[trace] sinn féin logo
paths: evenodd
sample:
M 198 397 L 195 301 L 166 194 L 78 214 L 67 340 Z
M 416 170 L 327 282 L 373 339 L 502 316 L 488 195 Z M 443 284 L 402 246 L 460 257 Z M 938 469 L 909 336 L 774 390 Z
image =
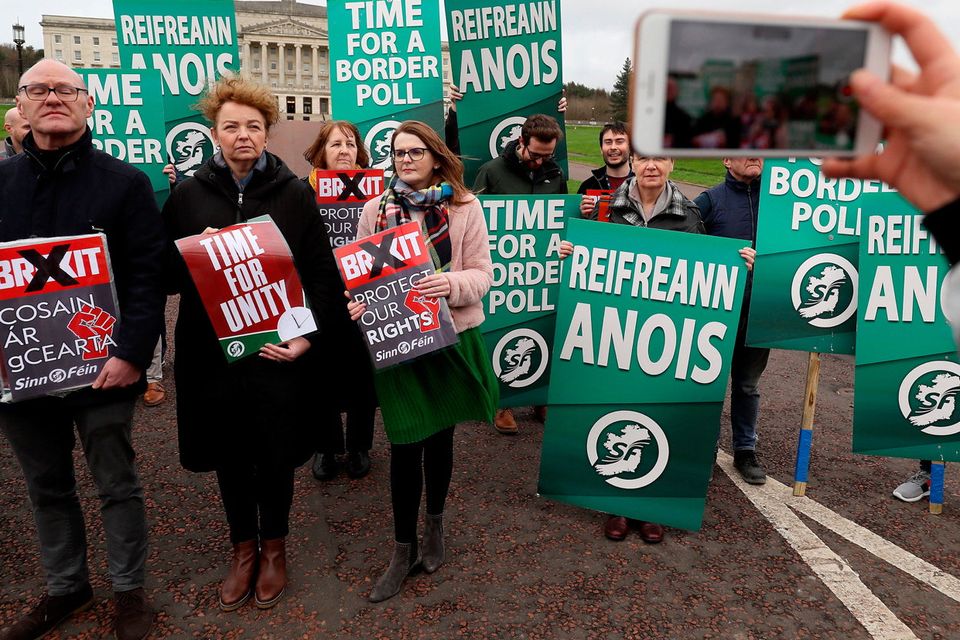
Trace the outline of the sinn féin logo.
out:
M 549 351 L 546 341 L 538 332 L 525 328 L 520 328 L 507 333 L 499 340 L 492 355 L 492 362 L 494 370 L 501 382 L 513 388 L 523 388 L 534 384 L 543 376 L 549 361 Z
M 227 352 L 231 357 L 236 358 L 240 357 L 244 353 L 245 349 L 244 343 L 238 340 L 234 340 L 228 344 L 227 348 Z
M 392 170 L 392 160 L 391 156 L 392 146 L 392 138 L 394 130 L 400 125 L 400 122 L 395 120 L 387 120 L 376 125 L 367 132 L 364 142 L 366 146 L 370 151 L 371 157 L 371 168 L 375 169 Z
M 858 275 L 855 267 L 846 259 L 838 255 L 830 253 L 822 253 L 809 258 L 800 265 L 794 276 L 791 288 L 792 304 L 802 318 L 814 327 L 827 328 L 838 326 L 853 316 L 856 310 Z
M 489 150 L 492 158 L 499 157 L 508 143 L 519 138 L 521 134 L 522 126 L 525 121 L 525 117 L 508 117 L 495 126 L 491 134 L 489 141 Z
M 960 365 L 949 361 L 935 361 L 922 364 L 913 369 L 901 382 L 898 395 L 899 408 L 903 417 L 925 434 L 937 436 L 953 435 L 960 432 L 960 414 L 957 410 L 957 395 L 960 391 Z
M 669 457 L 669 446 L 666 435 L 662 429 L 653 419 L 637 411 L 621 410 L 612 412 L 600 418 L 593 426 L 588 435 L 586 446 L 587 457 L 594 469 L 610 485 L 624 489 L 637 489 L 650 485 L 660 477 L 666 468 Z
M 214 155 L 214 143 L 207 127 L 195 122 L 185 122 L 176 126 L 167 134 L 165 143 L 167 155 L 178 173 L 193 177 L 196 170 Z

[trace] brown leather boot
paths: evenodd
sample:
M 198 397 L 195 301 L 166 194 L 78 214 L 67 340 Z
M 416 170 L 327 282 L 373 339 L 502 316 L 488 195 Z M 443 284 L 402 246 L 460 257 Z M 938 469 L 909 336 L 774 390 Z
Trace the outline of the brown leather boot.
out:
M 269 540 L 262 540 L 259 561 L 259 571 L 256 582 L 255 593 L 255 601 L 257 608 L 266 609 L 273 607 L 283 595 L 287 582 L 285 547 L 285 537 Z
M 253 592 L 254 579 L 256 574 L 258 553 L 257 540 L 249 540 L 234 545 L 232 558 L 228 573 L 221 586 L 219 602 L 220 609 L 226 612 L 234 611 L 242 606 L 249 598 Z

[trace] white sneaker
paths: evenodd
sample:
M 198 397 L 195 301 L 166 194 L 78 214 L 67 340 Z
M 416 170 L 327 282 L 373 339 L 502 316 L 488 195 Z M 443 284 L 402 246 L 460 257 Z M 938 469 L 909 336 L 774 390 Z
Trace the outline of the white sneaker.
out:
M 893 492 L 893 496 L 905 502 L 915 502 L 920 500 L 925 497 L 929 496 L 931 483 L 930 477 L 930 473 L 922 470 L 917 472 L 906 481 L 898 486 Z

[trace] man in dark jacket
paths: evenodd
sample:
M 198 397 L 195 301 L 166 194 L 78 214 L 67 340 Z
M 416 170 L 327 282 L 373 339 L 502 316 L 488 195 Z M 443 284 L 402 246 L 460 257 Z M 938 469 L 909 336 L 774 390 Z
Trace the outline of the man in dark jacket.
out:
M 630 140 L 626 124 L 617 121 L 603 125 L 599 137 L 600 148 L 604 161 L 604 166 L 592 171 L 592 175 L 581 183 L 578 192 L 582 196 L 580 208 L 581 217 L 588 218 L 597 206 L 597 202 L 593 197 L 585 195 L 588 190 L 614 191 L 624 182 L 634 175 L 630 165 Z
M 768 362 L 769 350 L 745 346 L 745 336 L 752 282 L 752 272 L 748 275 L 731 370 L 731 425 L 735 467 L 746 482 L 753 484 L 763 484 L 766 480 L 765 471 L 756 456 L 756 429 L 760 398 L 758 382 Z M 762 158 L 726 158 L 722 161 L 727 169 L 725 181 L 698 196 L 695 201 L 699 208 L 708 234 L 718 236 L 749 240 L 755 244 L 763 163 Z
M 17 108 L 12 108 L 7 111 L 4 116 L 4 123 L 3 127 L 8 136 L 0 147 L 0 160 L 11 157 L 21 153 L 23 139 L 30 130 L 30 126 L 26 119 L 22 116 Z
M 552 117 L 542 114 L 536 114 L 527 118 L 522 126 L 520 138 L 507 144 L 501 156 L 482 165 L 478 172 L 473 192 L 482 195 L 567 194 L 567 184 L 560 168 L 553 158 L 559 140 L 563 134 L 558 122 Z
M 155 617 L 143 591 L 147 550 L 143 494 L 135 467 L 131 431 L 134 404 L 162 326 L 164 303 L 160 274 L 165 242 L 158 210 L 148 178 L 142 172 L 93 148 L 86 122 L 94 103 L 80 77 L 66 65 L 49 59 L 37 63 L 22 77 L 17 94 L 17 109 L 30 122 L 31 132 L 24 140 L 24 152 L 0 164 L 0 242 L 103 232 L 107 239 L 121 317 L 112 336 L 116 343 L 92 387 L 60 397 L 48 397 L 0 406 L 0 429 L 9 441 L 23 471 L 39 537 L 41 562 L 46 574 L 47 592 L 36 606 L 1 635 L 4 640 L 25 640 L 42 636 L 93 601 L 86 561 L 85 524 L 76 491 L 73 461 L 74 425 L 98 491 L 107 543 L 108 566 L 116 598 L 116 636 L 122 640 L 146 637 Z
M 553 159 L 554 153 L 563 132 L 555 118 L 542 114 L 536 114 L 528 117 L 522 126 L 520 137 L 506 145 L 500 157 L 491 160 L 479 168 L 473 191 L 480 195 L 567 194 L 567 183 L 558 164 Z M 511 409 L 499 409 L 495 414 L 494 426 L 501 434 L 517 434 L 517 424 Z M 546 407 L 537 406 L 534 413 L 541 421 L 545 420 Z

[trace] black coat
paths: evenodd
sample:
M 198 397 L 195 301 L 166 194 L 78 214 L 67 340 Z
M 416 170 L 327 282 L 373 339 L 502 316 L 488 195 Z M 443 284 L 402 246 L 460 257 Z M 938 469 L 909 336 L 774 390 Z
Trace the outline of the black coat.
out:
M 23 239 L 87 234 L 100 231 L 106 235 L 121 318 L 113 337 L 117 344 L 111 354 L 144 369 L 149 365 L 163 325 L 164 303 L 162 273 L 165 239 L 152 187 L 146 175 L 134 167 L 94 148 L 89 128 L 80 140 L 57 153 L 55 158 L 37 148 L 30 133 L 24 139 L 24 152 L 0 163 L 0 243 Z M 78 403 L 103 402 L 132 396 L 142 389 L 142 385 L 107 392 L 84 389 L 72 393 L 67 397 Z
M 306 357 L 292 363 L 277 363 L 254 355 L 228 366 L 199 295 L 178 253 L 171 247 L 172 288 L 181 293 L 179 314 L 175 335 L 175 374 L 177 382 L 177 411 L 181 464 L 190 471 L 212 471 L 228 460 L 247 460 L 260 463 L 297 466 L 305 462 L 313 450 L 315 428 L 307 417 L 312 397 L 305 378 Z M 163 217 L 171 240 L 201 233 L 207 227 L 220 228 L 266 214 L 273 219 L 290 248 L 320 331 L 309 336 L 311 351 L 324 349 L 322 336 L 333 306 L 346 304 L 331 249 L 311 191 L 277 157 L 268 153 L 265 172 L 256 171 L 243 193 L 242 205 L 238 205 L 239 191 L 228 169 L 210 161 L 173 191 L 164 208 Z

